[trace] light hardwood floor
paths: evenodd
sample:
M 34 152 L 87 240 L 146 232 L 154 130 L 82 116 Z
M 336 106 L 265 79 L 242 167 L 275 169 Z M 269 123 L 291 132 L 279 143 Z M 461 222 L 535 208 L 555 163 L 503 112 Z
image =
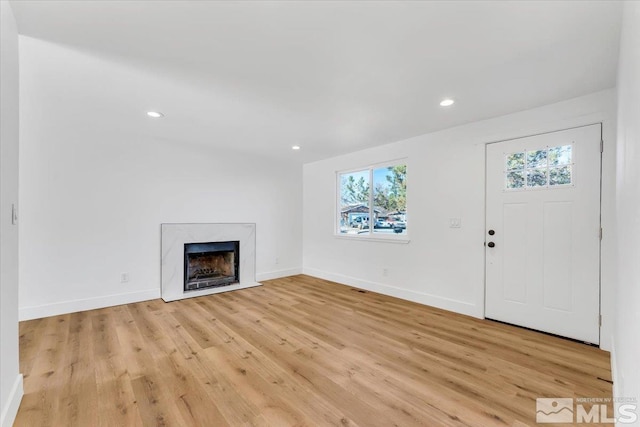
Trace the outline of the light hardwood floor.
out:
M 301 275 L 266 282 L 260 287 L 169 303 L 157 300 L 24 322 L 20 324 L 20 367 L 25 376 L 25 394 L 14 426 L 299 426 L 441 426 L 535 425 L 535 397 L 611 397 L 609 354 L 586 345 L 495 322 L 480 320 Z

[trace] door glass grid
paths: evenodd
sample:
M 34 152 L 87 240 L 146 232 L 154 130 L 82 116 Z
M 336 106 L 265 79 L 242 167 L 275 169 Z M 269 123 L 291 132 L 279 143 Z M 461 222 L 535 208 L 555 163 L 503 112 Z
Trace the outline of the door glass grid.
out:
M 535 150 L 525 150 L 521 152 L 505 154 L 505 189 L 510 191 L 519 190 L 562 187 L 573 184 L 572 162 L 573 158 L 573 144 L 543 148 Z

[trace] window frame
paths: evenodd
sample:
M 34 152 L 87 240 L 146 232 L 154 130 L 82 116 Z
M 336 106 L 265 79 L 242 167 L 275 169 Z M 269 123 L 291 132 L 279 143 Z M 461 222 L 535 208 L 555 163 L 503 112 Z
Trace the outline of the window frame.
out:
M 506 166 L 506 160 L 508 156 L 519 153 L 524 153 L 524 166 L 521 170 L 525 177 L 524 187 L 508 188 L 507 183 L 507 173 L 515 171 L 520 171 L 520 169 L 514 169 L 510 170 L 505 167 L 503 170 L 503 192 L 514 192 L 552 190 L 556 190 L 576 187 L 576 175 L 575 171 L 576 159 L 576 151 L 575 140 L 568 143 L 555 146 L 546 145 L 542 147 L 534 149 L 530 149 L 526 148 L 521 151 L 507 153 L 505 151 L 502 164 Z M 548 162 L 548 154 L 551 149 L 566 146 L 571 146 L 571 161 L 566 164 L 562 164 L 554 166 L 550 166 Z M 547 163 L 545 167 L 541 168 L 527 168 L 527 156 L 529 152 L 540 151 L 541 149 L 547 152 Z M 552 169 L 559 169 L 563 167 L 569 167 L 571 171 L 571 183 L 567 184 L 550 184 L 550 174 Z M 546 172 L 546 185 L 540 186 L 528 186 L 526 175 L 529 170 L 538 170 L 544 169 Z
M 333 212 L 334 216 L 334 237 L 344 239 L 353 239 L 365 241 L 373 241 L 393 243 L 409 243 L 409 192 L 409 188 L 407 185 L 407 192 L 405 212 L 406 234 L 378 234 L 374 233 L 374 227 L 372 223 L 374 204 L 374 170 L 396 166 L 403 165 L 407 167 L 407 171 L 406 175 L 408 176 L 409 166 L 408 158 L 400 158 L 392 160 L 370 164 L 365 166 L 335 171 L 335 204 Z M 369 228 L 367 233 L 357 234 L 340 233 L 341 203 L 341 176 L 346 174 L 368 171 L 369 183 L 369 210 L 368 214 L 369 220 Z

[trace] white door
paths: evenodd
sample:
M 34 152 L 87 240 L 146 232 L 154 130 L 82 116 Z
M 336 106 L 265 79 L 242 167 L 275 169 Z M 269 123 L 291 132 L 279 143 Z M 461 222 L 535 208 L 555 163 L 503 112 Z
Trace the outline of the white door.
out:
M 587 126 L 487 145 L 486 233 L 486 317 L 599 345 L 600 207 L 601 156 L 601 124 Z

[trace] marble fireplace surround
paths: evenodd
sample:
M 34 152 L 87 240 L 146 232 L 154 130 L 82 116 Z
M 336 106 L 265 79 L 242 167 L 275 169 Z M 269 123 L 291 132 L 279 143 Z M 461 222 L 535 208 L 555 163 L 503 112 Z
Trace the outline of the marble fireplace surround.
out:
M 256 226 L 252 223 L 162 223 L 161 228 L 161 250 L 162 254 L 161 269 L 161 297 L 165 302 L 252 287 L 262 285 L 255 280 L 256 235 Z M 223 241 L 240 241 L 240 248 L 239 283 L 220 287 L 208 288 L 200 290 L 184 291 L 184 243 L 195 243 L 220 242 Z

